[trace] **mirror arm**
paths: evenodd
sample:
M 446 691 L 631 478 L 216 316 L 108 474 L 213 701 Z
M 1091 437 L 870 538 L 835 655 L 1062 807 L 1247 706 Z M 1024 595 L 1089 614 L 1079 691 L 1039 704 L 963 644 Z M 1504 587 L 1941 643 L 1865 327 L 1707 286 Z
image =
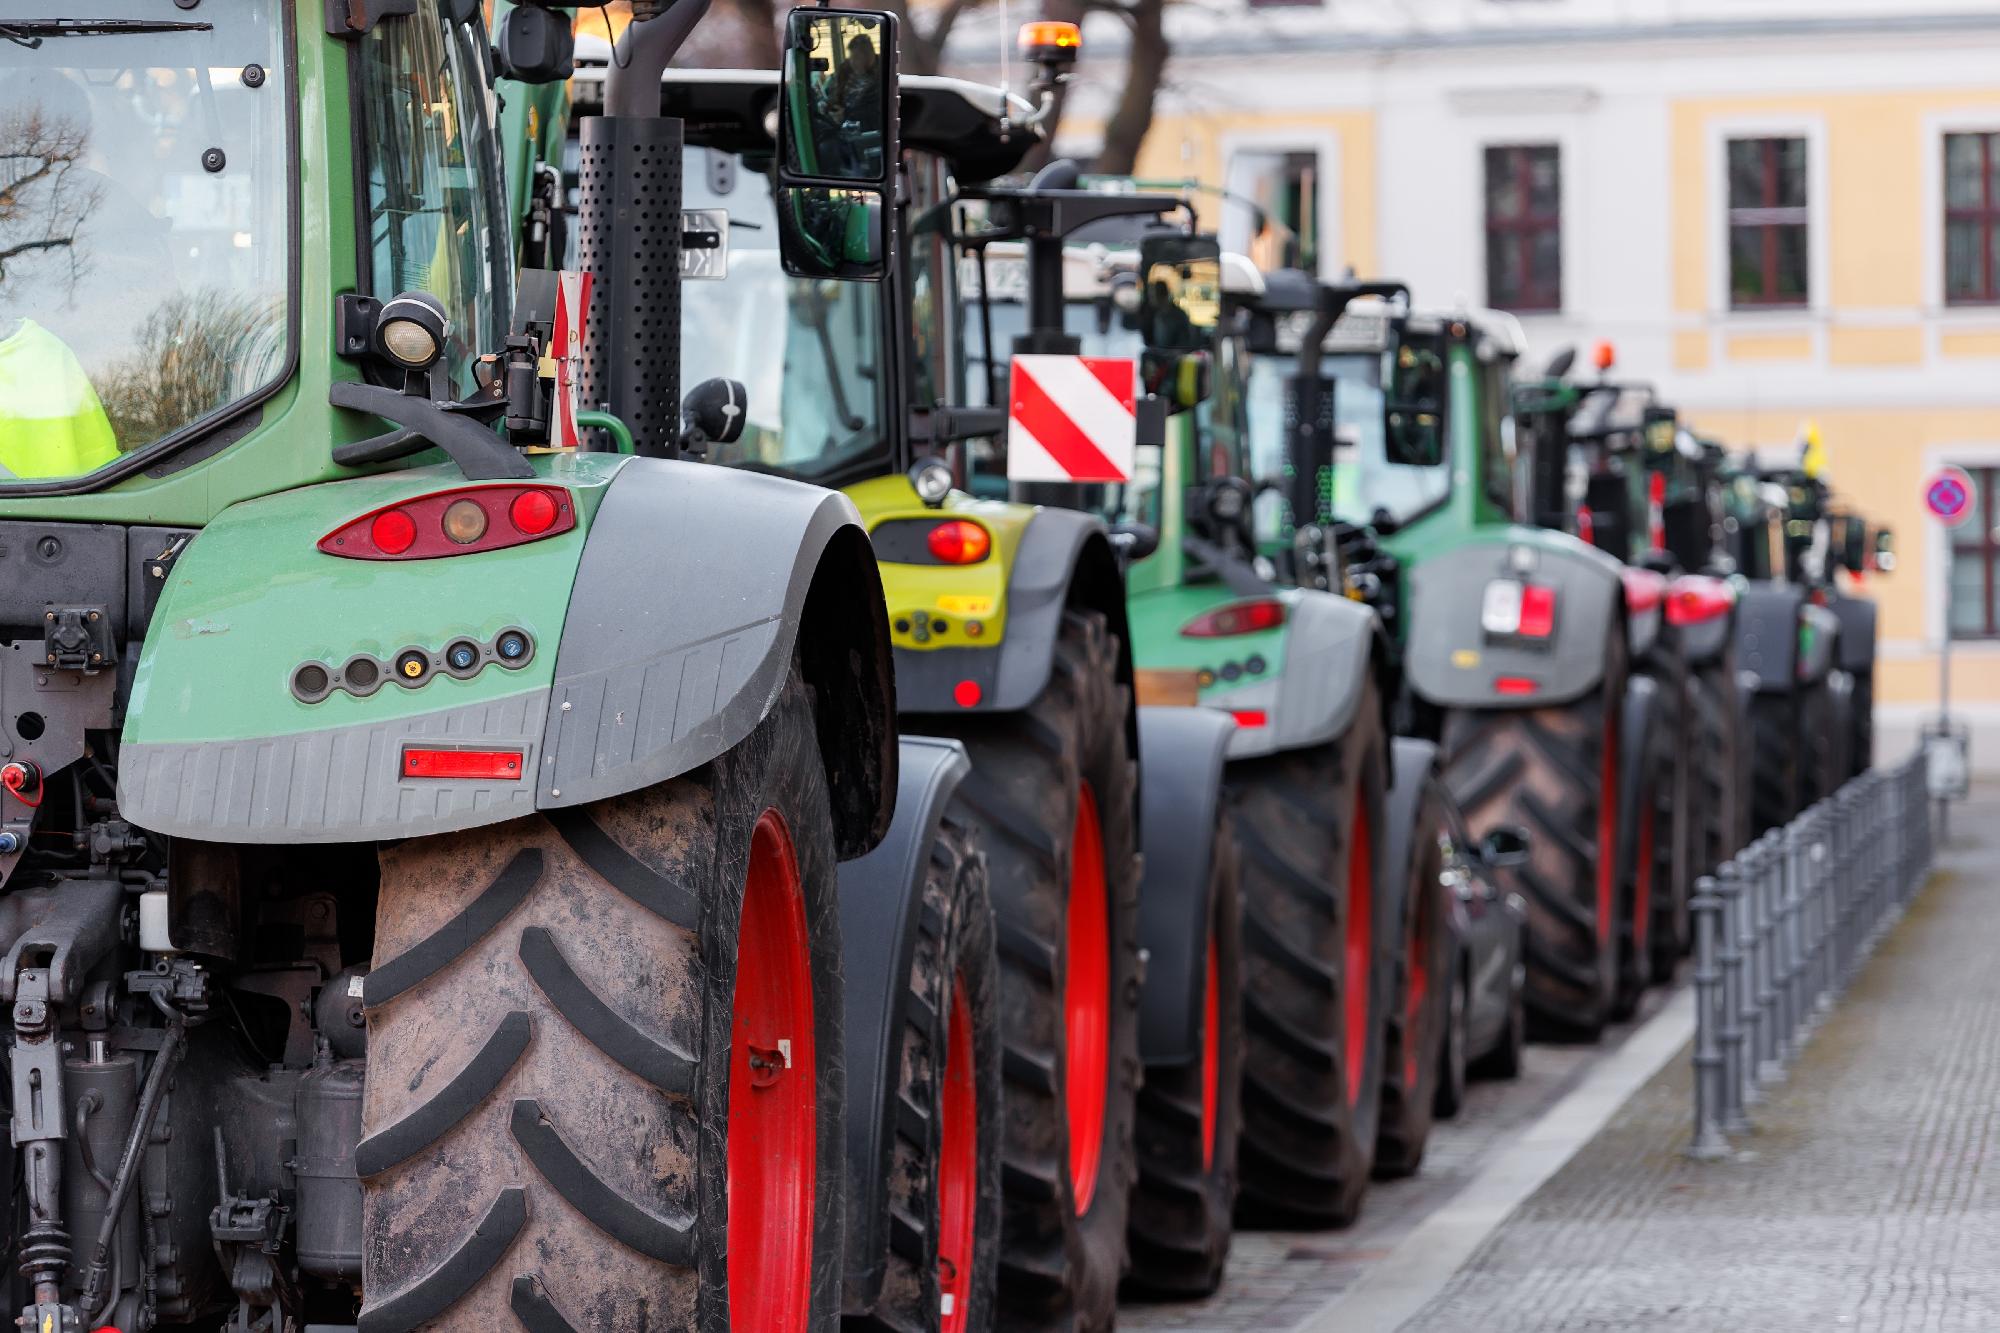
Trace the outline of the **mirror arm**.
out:
M 616 43 L 605 75 L 604 115 L 616 117 L 658 117 L 661 113 L 661 81 L 668 63 L 709 8 L 710 0 L 673 0 L 657 17 L 632 21 Z
M 461 405 L 440 403 L 377 386 L 341 380 L 329 386 L 328 401 L 333 406 L 375 415 L 404 429 L 394 435 L 413 434 L 444 451 L 468 480 L 532 479 L 536 474 L 523 455 L 486 427 L 468 417 Z M 392 435 L 359 442 L 375 450 L 387 449 Z
M 975 407 L 938 404 L 931 413 L 931 443 L 944 444 L 970 439 L 996 437 L 1006 431 L 1007 415 L 1004 409 L 992 407 Z

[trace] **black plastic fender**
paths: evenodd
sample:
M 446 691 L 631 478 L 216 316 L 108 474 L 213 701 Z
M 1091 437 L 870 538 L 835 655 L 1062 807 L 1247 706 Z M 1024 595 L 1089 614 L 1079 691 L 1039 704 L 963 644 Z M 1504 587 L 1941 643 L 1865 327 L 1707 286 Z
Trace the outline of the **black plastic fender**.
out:
M 1808 602 L 1801 608 L 1806 633 L 1801 636 L 1801 653 L 1798 671 L 1798 679 L 1805 684 L 1816 683 L 1826 678 L 1835 668 L 1840 652 L 1840 621 L 1833 612 L 1824 607 Z
M 1783 693 L 1792 690 L 1797 682 L 1797 653 L 1804 594 L 1798 586 L 1758 581 L 1744 586 L 1738 603 L 1736 623 L 1738 669 L 1754 677 L 1759 692 Z
M 795 645 L 814 693 L 822 756 L 827 766 L 840 856 L 852 858 L 878 843 L 889 825 L 897 783 L 896 709 L 885 605 L 871 547 L 852 502 L 839 493 L 767 475 L 695 463 L 639 458 L 621 468 L 601 504 L 580 559 L 554 671 L 536 804 L 543 809 L 578 805 L 655 784 L 711 760 L 748 736 L 772 706 L 786 679 Z
M 1410 576 L 1410 596 L 1403 602 L 1410 616 L 1405 665 L 1407 684 L 1420 699 L 1439 708 L 1541 707 L 1575 701 L 1597 686 L 1604 670 L 1604 642 L 1614 632 L 1625 635 L 1623 588 L 1618 560 L 1575 539 L 1554 540 L 1557 534 L 1521 530 L 1522 540 L 1482 539 L 1418 561 Z M 1526 577 L 1556 588 L 1555 628 L 1550 642 L 1534 644 L 1487 639 L 1479 623 L 1486 585 L 1497 578 L 1521 576 L 1514 561 L 1533 561 Z M 1504 675 L 1536 681 L 1535 691 L 1524 695 L 1499 695 L 1493 682 Z
M 1831 598 L 1829 608 L 1839 621 L 1839 641 L 1838 664 L 1843 670 L 1856 674 L 1865 674 L 1873 669 L 1877 638 L 1877 605 L 1871 598 L 1842 594 Z
M 891 1237 L 888 1184 L 894 1142 L 898 1065 L 928 861 L 943 812 L 971 763 L 962 745 L 954 740 L 906 736 L 902 738 L 894 818 L 881 842 L 869 853 L 839 866 L 839 914 L 844 956 L 844 1028 L 849 1099 L 846 1158 L 848 1223 L 843 1304 L 849 1311 L 872 1309 L 880 1294 Z
M 1368 673 L 1388 657 L 1388 640 L 1374 609 L 1339 594 L 1302 589 L 1282 595 L 1288 607 L 1283 669 L 1255 685 L 1229 692 L 1229 708 L 1262 708 L 1268 713 L 1268 726 L 1239 729 L 1229 742 L 1229 759 L 1241 759 L 1321 744 L 1345 734 L 1355 719 Z
M 1123 579 L 1104 524 L 1095 514 L 1045 507 L 1032 516 L 1022 534 L 1008 578 L 1006 630 L 996 647 L 894 651 L 900 709 L 906 713 L 1008 712 L 1023 709 L 1042 691 L 1050 673 L 1063 610 L 1074 604 L 1104 613 L 1120 643 L 1118 678 L 1129 687 L 1133 678 Z M 958 702 L 957 689 L 966 680 L 978 686 L 979 701 L 968 706 Z
M 1222 819 L 1220 793 L 1226 748 L 1236 725 L 1227 715 L 1205 708 L 1147 706 L 1138 710 L 1142 749 L 1142 844 L 1144 870 L 1140 894 L 1139 939 L 1147 961 L 1139 1015 L 1139 1052 L 1147 1065 L 1181 1065 L 1196 1058 L 1200 1043 L 1210 911 L 1208 873 L 1218 820 Z

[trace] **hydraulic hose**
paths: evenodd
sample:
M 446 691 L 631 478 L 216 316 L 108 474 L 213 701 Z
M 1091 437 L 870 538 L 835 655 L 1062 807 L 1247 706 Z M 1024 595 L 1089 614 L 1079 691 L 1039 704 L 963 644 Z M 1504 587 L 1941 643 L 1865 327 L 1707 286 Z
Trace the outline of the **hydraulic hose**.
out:
M 94 1318 L 107 1301 L 103 1286 L 108 1273 L 108 1260 L 122 1209 L 138 1174 L 138 1164 L 169 1076 L 186 1050 L 186 1017 L 177 1014 L 166 1028 L 164 1038 L 147 1077 L 133 1125 L 120 1160 L 104 1216 L 94 1242 L 79 1309 L 85 1320 Z

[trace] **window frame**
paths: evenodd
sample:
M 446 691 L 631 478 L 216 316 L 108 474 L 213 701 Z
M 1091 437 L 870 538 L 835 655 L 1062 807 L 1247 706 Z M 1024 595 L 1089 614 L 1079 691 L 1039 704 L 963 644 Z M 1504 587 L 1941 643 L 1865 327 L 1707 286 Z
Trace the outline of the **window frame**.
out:
M 1561 314 L 1564 292 L 1564 152 L 1560 140 L 1489 143 L 1481 146 L 1482 211 L 1487 304 L 1493 308 L 1528 314 Z M 1525 281 L 1518 300 L 1505 301 L 1496 285 L 1498 278 L 1490 259 L 1495 237 L 1504 237 L 1517 248 Z M 1555 168 L 1556 203 L 1553 212 L 1542 214 L 1532 211 L 1529 185 L 1534 155 L 1546 152 L 1552 156 Z M 1492 209 L 1493 155 L 1503 154 L 1522 203 L 1519 214 L 1498 217 Z M 1556 270 L 1552 290 L 1533 283 L 1531 257 L 1536 239 L 1543 234 L 1553 235 L 1556 245 Z
M 2000 641 L 2000 608 L 1996 608 L 1996 589 L 2000 589 L 2000 538 L 1996 536 L 1995 501 L 2000 498 L 2000 463 L 1990 462 L 1961 464 L 1979 491 L 1979 502 L 1974 511 L 1974 521 L 1958 528 L 1944 530 L 1946 565 L 1942 582 L 1944 626 L 1952 641 Z M 1959 558 L 1975 559 L 1981 561 L 1981 619 L 1982 630 L 1961 630 L 1955 625 L 1954 576 Z M 1983 515 L 1988 521 L 1976 521 Z
M 1815 258 L 1820 247 L 1815 241 L 1815 181 L 1820 173 L 1812 135 L 1801 131 L 1727 132 L 1722 138 L 1723 241 L 1720 255 L 1724 293 L 1728 307 L 1737 310 L 1793 310 L 1811 308 L 1816 290 Z M 1779 228 L 1802 227 L 1805 245 L 1801 292 L 1795 297 L 1779 293 L 1775 285 Z M 1739 296 L 1734 280 L 1734 236 L 1739 228 L 1753 228 L 1761 233 L 1759 261 L 1762 288 L 1755 296 Z M 1737 143 L 1753 143 L 1762 147 L 1759 169 L 1760 203 L 1741 207 L 1734 200 L 1730 153 Z M 1804 160 L 1803 202 L 1792 206 L 1776 202 L 1781 178 L 1778 147 L 1787 141 L 1799 143 Z
M 1994 252 L 1996 233 L 2000 233 L 2000 181 L 1995 180 L 2000 168 L 2000 128 L 1943 128 L 1936 137 L 1938 175 L 1936 203 L 1939 210 L 1939 284 L 1942 303 L 1952 307 L 1974 307 L 2000 304 L 2000 263 L 1996 263 Z M 1971 222 L 1979 226 L 1981 282 L 1979 291 L 1969 295 L 1955 295 L 1950 288 L 1950 234 L 1953 224 Z M 1953 138 L 1975 138 L 1981 147 L 1982 203 L 1976 207 L 1954 207 L 1950 201 L 1951 172 L 1950 149 Z

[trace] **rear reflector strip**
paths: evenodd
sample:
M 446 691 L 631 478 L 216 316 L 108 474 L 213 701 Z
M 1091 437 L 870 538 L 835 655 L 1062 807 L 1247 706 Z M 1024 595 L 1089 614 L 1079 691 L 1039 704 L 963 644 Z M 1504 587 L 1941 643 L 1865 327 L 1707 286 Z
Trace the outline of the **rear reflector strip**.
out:
M 518 749 L 507 750 L 404 748 L 401 774 L 406 778 L 444 779 L 519 780 L 523 775 L 524 752 Z
M 1495 679 L 1494 688 L 1497 694 L 1518 696 L 1532 694 L 1539 688 L 1538 682 L 1530 678 L 1511 676 L 1502 676 Z
M 1231 716 L 1239 727 L 1248 728 L 1261 728 L 1267 725 L 1267 710 L 1255 709 L 1257 710 L 1231 710 Z

